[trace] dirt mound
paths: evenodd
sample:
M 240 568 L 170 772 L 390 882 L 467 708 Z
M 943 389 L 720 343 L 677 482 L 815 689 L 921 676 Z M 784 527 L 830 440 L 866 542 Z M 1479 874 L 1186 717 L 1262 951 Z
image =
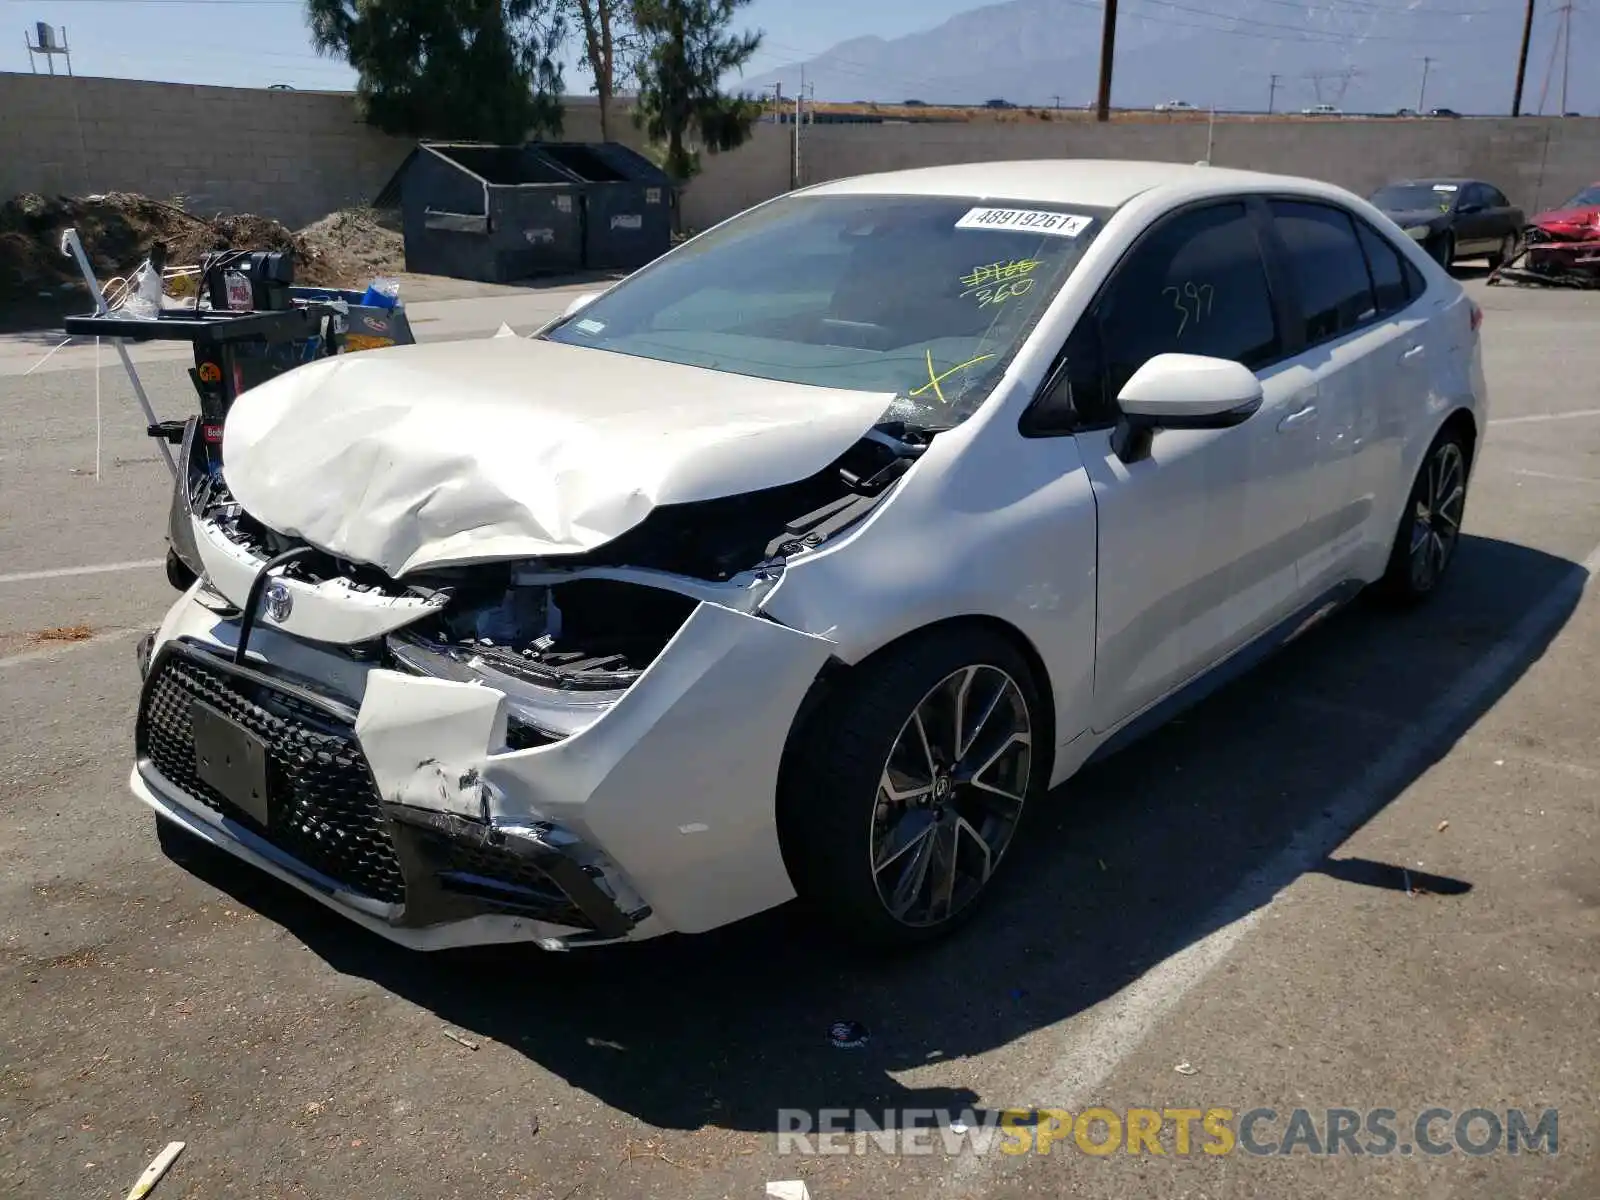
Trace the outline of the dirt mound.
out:
M 168 266 L 197 264 L 206 252 L 216 250 L 293 250 L 296 284 L 363 289 L 374 274 L 394 274 L 404 269 L 403 243 L 392 216 L 365 208 L 334 213 L 297 233 L 275 220 L 247 213 L 204 219 L 171 204 L 130 192 L 85 197 L 43 197 L 24 193 L 0 206 L 0 325 L 33 318 L 52 324 L 62 314 L 90 307 L 75 260 L 59 252 L 62 231 L 76 227 L 100 283 L 133 273 L 156 242 L 166 245 Z
M 363 286 L 374 275 L 392 276 L 405 271 L 403 237 L 400 231 L 398 212 L 365 208 L 353 208 L 333 213 L 299 230 L 296 235 L 308 251 L 320 254 L 324 263 L 341 271 L 353 280 L 347 286 Z

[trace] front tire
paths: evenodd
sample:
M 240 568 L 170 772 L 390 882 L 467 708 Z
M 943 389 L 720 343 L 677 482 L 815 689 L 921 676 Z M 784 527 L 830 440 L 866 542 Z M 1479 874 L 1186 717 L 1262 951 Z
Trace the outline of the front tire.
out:
M 1434 595 L 1456 553 L 1463 519 L 1470 457 L 1465 438 L 1460 429 L 1448 428 L 1440 432 L 1425 455 L 1403 511 L 1387 567 L 1377 589 L 1384 598 L 1400 606 L 1413 606 Z
M 912 946 L 945 935 L 969 917 L 986 895 L 1023 819 L 1046 789 L 1051 741 L 1031 666 L 1009 641 L 990 630 L 969 627 L 940 629 L 908 641 L 858 669 L 797 735 L 787 754 L 777 813 L 786 864 L 802 900 L 852 940 L 878 947 Z

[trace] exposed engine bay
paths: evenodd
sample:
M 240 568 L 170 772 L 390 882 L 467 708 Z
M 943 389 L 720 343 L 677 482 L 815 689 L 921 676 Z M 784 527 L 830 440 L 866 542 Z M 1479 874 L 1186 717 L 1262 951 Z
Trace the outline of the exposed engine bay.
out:
M 436 567 L 396 580 L 378 568 L 340 558 L 265 526 L 230 496 L 223 471 L 206 468 L 201 447 L 190 460 L 188 493 L 174 500 L 262 566 L 284 556 L 276 577 L 312 585 L 331 584 L 368 596 L 428 601 L 426 614 L 381 638 L 341 647 L 349 655 L 415 673 L 512 684 L 511 748 L 534 745 L 575 732 L 628 689 L 705 599 L 748 610 L 792 558 L 823 546 L 867 516 L 926 448 L 935 432 L 892 422 L 877 425 L 824 470 L 793 483 L 734 496 L 659 507 L 637 525 L 593 551 L 539 559 Z M 185 553 L 176 535 L 173 548 L 196 575 L 204 573 L 196 552 Z M 174 535 L 187 523 L 187 514 L 174 513 Z M 243 608 L 246 597 L 229 595 L 234 608 Z

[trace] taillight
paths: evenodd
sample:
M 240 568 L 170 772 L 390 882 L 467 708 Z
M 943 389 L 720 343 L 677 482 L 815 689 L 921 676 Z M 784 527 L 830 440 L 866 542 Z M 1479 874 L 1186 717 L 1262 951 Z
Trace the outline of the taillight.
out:
M 1484 313 L 1481 307 L 1475 302 L 1469 300 L 1470 318 L 1470 326 L 1473 332 L 1478 332 L 1483 321 Z

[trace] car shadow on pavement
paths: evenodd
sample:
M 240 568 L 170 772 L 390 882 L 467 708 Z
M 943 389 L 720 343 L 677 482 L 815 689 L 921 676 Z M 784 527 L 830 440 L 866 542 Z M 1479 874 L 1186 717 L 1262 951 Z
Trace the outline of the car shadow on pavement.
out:
M 950 939 L 912 954 L 877 959 L 851 953 L 793 905 L 708 935 L 562 954 L 513 947 L 422 956 L 382 942 L 266 877 L 225 868 L 203 871 L 210 881 L 287 928 L 336 970 L 370 979 L 463 1031 L 502 1043 L 605 1103 L 660 1128 L 775 1131 L 781 1109 L 961 1108 L 1018 1102 L 958 1086 L 912 1086 L 896 1076 L 938 1061 L 941 1078 L 960 1077 L 959 1059 L 999 1049 L 1107 1000 L 1168 957 L 1265 904 L 1301 870 L 1319 871 L 1346 885 L 1416 889 L 1445 904 L 1471 883 L 1409 873 L 1401 866 L 1327 856 L 1349 829 L 1340 826 L 1286 877 L 1278 877 L 1286 850 L 1333 807 L 1350 811 L 1359 825 L 1387 805 L 1517 680 L 1571 613 L 1569 607 L 1438 739 L 1415 743 L 1415 729 L 1533 608 L 1580 569 L 1568 561 L 1518 545 L 1464 537 L 1450 582 L 1430 606 L 1397 615 L 1360 601 L 1177 721 L 1073 779 L 1041 810 L 981 913 Z M 1399 779 L 1377 794 L 1360 794 L 1363 773 L 1402 739 L 1413 749 Z M 840 1019 L 862 1022 L 871 1037 L 858 1049 L 833 1048 L 828 1028 Z M 1357 789 L 1359 812 L 1335 801 Z

